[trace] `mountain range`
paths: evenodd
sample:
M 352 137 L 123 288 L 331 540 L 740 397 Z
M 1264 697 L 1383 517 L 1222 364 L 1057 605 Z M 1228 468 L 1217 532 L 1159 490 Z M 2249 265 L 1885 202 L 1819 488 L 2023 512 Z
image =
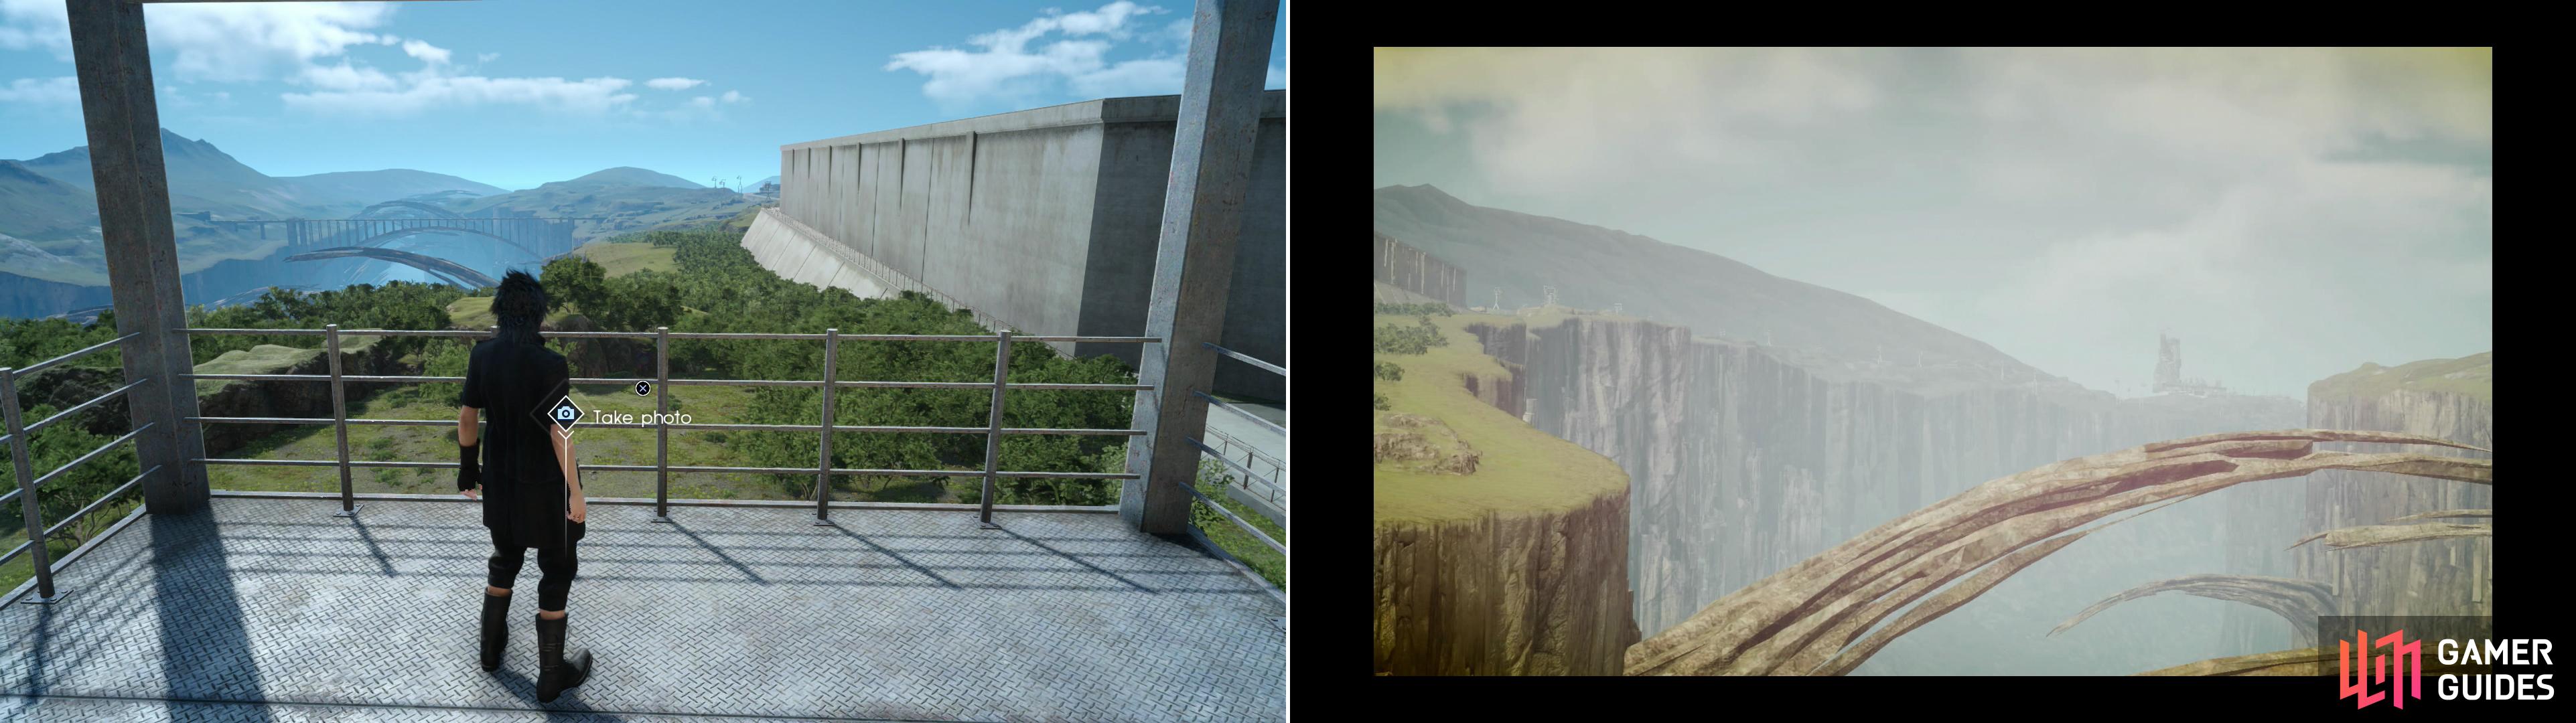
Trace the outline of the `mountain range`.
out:
M 721 216 L 751 204 L 734 194 L 642 168 L 617 167 L 516 192 L 450 175 L 407 169 L 338 172 L 284 177 L 264 175 L 204 140 L 190 140 L 164 128 L 161 139 L 172 213 L 210 212 L 215 218 L 344 218 L 378 202 L 401 199 L 433 201 L 467 212 L 496 208 L 545 214 L 613 217 L 612 221 L 590 225 L 596 233 Z M 0 160 L 0 269 L 0 285 L 11 275 L 77 285 L 106 284 L 89 149 L 85 146 L 23 160 Z M 184 215 L 173 219 L 183 272 L 194 272 L 224 260 L 262 258 L 275 250 L 279 241 L 240 237 Z
M 1985 343 L 1891 309 L 1860 296 L 1773 275 L 1719 255 L 1598 226 L 1470 204 L 1429 185 L 1380 187 L 1373 192 L 1373 228 L 1463 269 L 1468 304 L 1488 304 L 1499 286 L 1505 307 L 1537 306 L 1546 288 L 1553 287 L 1561 306 L 1606 310 L 1618 305 L 1624 314 L 1690 327 L 1696 335 L 1775 347 L 1780 353 L 1813 357 L 1820 365 L 1883 378 L 1900 385 L 1998 378 L 1998 371 L 2078 388 L 2028 366 Z

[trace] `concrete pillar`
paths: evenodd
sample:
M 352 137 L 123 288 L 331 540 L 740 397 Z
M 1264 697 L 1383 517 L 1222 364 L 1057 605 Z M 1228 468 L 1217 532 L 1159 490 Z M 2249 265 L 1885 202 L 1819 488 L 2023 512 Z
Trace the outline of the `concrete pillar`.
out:
M 1203 435 L 1208 407 L 1192 394 L 1211 389 L 1218 355 L 1201 344 L 1219 340 L 1241 224 L 1241 207 L 1250 182 L 1263 82 L 1280 0 L 1199 0 L 1196 8 L 1144 335 L 1167 340 L 1144 348 L 1140 361 L 1140 383 L 1154 388 L 1138 393 L 1132 420 L 1146 435 L 1130 442 L 1128 468 L 1144 475 L 1122 486 L 1120 515 L 1146 533 L 1174 534 L 1186 531 L 1192 498 L 1182 486 L 1193 482 L 1201 454 L 1189 439 Z
M 119 334 L 141 332 L 121 349 L 126 380 L 151 380 L 127 395 L 130 423 L 137 429 L 153 424 L 133 442 L 141 469 L 155 471 L 142 483 L 146 509 L 153 514 L 184 512 L 206 506 L 209 497 L 203 467 L 187 461 L 205 456 L 198 425 L 181 420 L 198 414 L 194 383 L 177 376 L 193 370 L 186 338 L 170 331 L 187 325 L 145 31 L 143 6 L 123 0 L 68 0 L 68 19 L 94 178 L 94 184 Z

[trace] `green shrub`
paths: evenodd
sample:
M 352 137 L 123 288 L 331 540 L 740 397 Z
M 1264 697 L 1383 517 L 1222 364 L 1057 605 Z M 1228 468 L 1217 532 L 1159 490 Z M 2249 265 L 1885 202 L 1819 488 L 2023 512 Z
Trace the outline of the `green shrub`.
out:
M 1404 372 L 1401 367 L 1392 363 L 1380 361 L 1375 363 L 1375 378 L 1393 381 L 1401 381 Z
M 1429 315 L 1450 316 L 1453 312 L 1447 304 L 1420 303 L 1405 304 L 1377 303 L 1375 314 Z
M 1420 317 L 1417 325 L 1405 326 L 1393 324 L 1381 325 L 1375 328 L 1373 343 L 1375 352 L 1399 354 L 1423 354 L 1433 347 L 1445 346 L 1449 341 L 1436 325 L 1427 317 Z

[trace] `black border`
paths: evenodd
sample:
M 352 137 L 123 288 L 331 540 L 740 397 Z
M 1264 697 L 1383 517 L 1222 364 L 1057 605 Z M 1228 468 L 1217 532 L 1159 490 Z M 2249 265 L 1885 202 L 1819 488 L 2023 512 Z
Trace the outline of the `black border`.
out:
M 1302 580 L 1315 604 L 1291 605 L 1290 714 L 1318 720 L 1347 715 L 1362 719 L 1568 716 L 1612 720 L 1898 712 L 1927 716 L 2056 715 L 2091 717 L 2228 718 L 2275 712 L 2318 716 L 2321 721 L 2357 715 L 2470 715 L 2517 719 L 2560 708 L 2576 689 L 2547 700 L 2356 709 L 2352 700 L 2336 698 L 2331 677 L 2053 677 L 2015 676 L 1790 678 L 1786 677 L 1408 677 L 1371 675 L 1359 660 L 1373 644 L 1373 614 L 1356 601 L 1371 594 L 1369 572 L 1350 562 L 1370 554 L 1357 523 L 1364 513 L 1318 485 L 1322 501 L 1308 506 L 1311 531 L 1300 534 L 1312 574 Z M 1348 240 L 1292 246 L 1291 275 L 1304 270 L 1313 281 L 1292 285 L 1293 293 L 1332 295 L 1351 287 L 1333 276 L 1356 271 L 1358 223 L 1340 224 L 1339 200 L 1357 192 L 1345 177 L 1369 173 L 1368 167 L 1340 168 L 1351 151 L 1328 138 L 1321 151 L 1308 133 L 1308 152 L 1291 156 L 1322 161 L 1291 165 L 1293 222 Z M 2508 559 L 2532 560 L 2528 574 L 2507 574 L 2494 585 L 2508 599 L 2548 606 L 2559 578 L 2548 566 L 2564 558 L 2565 541 L 2544 539 L 2541 526 L 2508 524 L 2497 533 Z M 1393 45 L 1521 45 L 1503 37 L 1466 37 L 1486 22 L 1460 16 L 1465 7 L 1424 7 L 1442 15 L 1397 21 L 1402 12 L 1375 8 L 1367 20 Z M 2554 311 L 2556 305 L 2537 294 L 2565 283 L 2542 275 L 2563 273 L 2564 264 L 2537 262 L 2537 255 L 2496 250 L 2496 257 L 2529 263 L 2496 263 L 2497 315 L 2518 321 Z M 1306 57 L 1304 95 L 1331 123 L 1341 105 L 1370 103 L 1343 78 L 1369 78 L 1367 48 L 1332 49 Z M 1708 27 L 1662 10 L 1629 8 L 1601 13 L 1532 15 L 1565 35 L 1558 44 L 1589 45 L 1594 38 L 1649 39 L 1653 16 L 1683 27 Z M 1349 390 L 1368 386 L 1361 364 L 1334 361 L 1329 353 L 1301 375 L 1316 411 L 1352 406 L 1349 416 L 1359 416 L 1361 396 Z M 2576 670 L 2576 628 L 2554 616 L 2515 616 L 2510 602 L 2494 624 L 2498 637 L 2548 638 Z M 1292 443 L 1293 466 L 1317 471 L 1371 465 L 1357 443 Z M 2527 482 L 2508 476 L 2508 504 L 2521 509 L 2566 510 L 2566 485 L 2539 475 Z M 1292 339 L 1320 340 L 1329 351 L 1359 323 L 1346 316 L 1292 315 Z M 2514 430 L 2539 428 L 2538 406 L 2515 402 L 2500 409 L 2510 455 Z M 1616 33 L 1585 33 L 1578 27 L 1609 15 L 1647 23 Z M 2543 331 L 2495 335 L 2493 347 L 2518 347 L 2525 338 L 2558 336 L 2564 329 L 2552 324 Z M 2500 231 L 2496 238 L 2552 238 L 2535 223 L 2527 235 Z M 2553 687 L 2576 686 L 2576 674 L 2557 674 L 2551 665 Z M 1705 44 L 1707 39 L 1672 37 L 1673 45 Z M 1336 475 L 1318 471 L 1307 478 L 1323 483 Z

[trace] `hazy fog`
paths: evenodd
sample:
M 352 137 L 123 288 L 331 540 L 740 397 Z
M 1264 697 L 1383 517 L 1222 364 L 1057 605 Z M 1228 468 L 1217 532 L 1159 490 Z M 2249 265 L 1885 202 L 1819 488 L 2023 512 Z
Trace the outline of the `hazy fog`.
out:
M 1466 201 L 1630 231 L 1727 256 L 1772 273 L 1853 293 L 1989 343 L 2033 366 L 2124 395 L 2144 394 L 2160 326 L 2184 338 L 2186 376 L 2213 378 L 2241 391 L 2302 396 L 2308 383 L 2369 361 L 2387 364 L 2488 351 L 2491 344 L 2491 52 L 2486 50 L 1379 50 L 1376 65 L 1374 186 L 1431 183 Z

